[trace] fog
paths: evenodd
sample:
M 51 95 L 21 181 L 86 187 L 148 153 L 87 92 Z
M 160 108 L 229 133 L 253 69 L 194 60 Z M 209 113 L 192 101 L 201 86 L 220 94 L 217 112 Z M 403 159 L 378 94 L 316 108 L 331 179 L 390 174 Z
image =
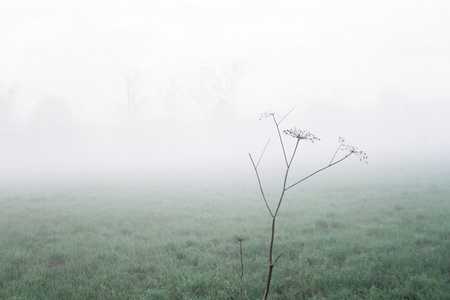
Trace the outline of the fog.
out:
M 211 181 L 255 179 L 248 153 L 258 157 L 270 136 L 271 141 L 262 163 L 270 174 L 280 165 L 281 151 L 271 119 L 258 120 L 262 112 L 275 112 L 282 117 L 295 108 L 282 124 L 281 129 L 296 128 L 309 130 L 320 138 L 320 142 L 302 144 L 296 159 L 296 177 L 328 164 L 337 146 L 340 136 L 369 155 L 368 165 L 353 157 L 328 176 L 352 175 L 359 180 L 383 177 L 386 170 L 405 176 L 447 172 L 450 160 L 449 122 L 450 100 L 450 35 L 450 5 L 448 1 L 377 1 L 372 3 L 357 1 L 202 1 L 85 1 L 37 1 L 17 0 L 0 2 L 0 180 L 5 183 L 33 182 L 66 180 L 79 181 L 88 178 L 126 180 L 163 180 L 183 178 Z M 288 150 L 292 141 L 286 140 Z

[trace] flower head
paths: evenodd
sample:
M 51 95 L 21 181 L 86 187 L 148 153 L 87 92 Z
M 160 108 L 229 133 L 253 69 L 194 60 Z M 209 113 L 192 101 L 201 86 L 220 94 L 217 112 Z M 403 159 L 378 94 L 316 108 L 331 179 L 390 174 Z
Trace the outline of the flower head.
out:
M 261 120 L 261 119 L 275 116 L 277 115 L 273 112 L 264 112 L 266 113 L 262 113 L 260 116 L 259 120 Z
M 319 140 L 320 142 L 320 139 L 318 138 L 313 134 L 306 130 L 303 131 L 298 129 L 294 127 L 293 129 L 284 130 L 284 133 L 300 140 L 304 140 L 312 142 Z
M 344 150 L 356 155 L 360 160 L 365 162 L 368 163 L 367 158 L 368 160 L 368 158 L 367 154 L 363 151 L 362 150 L 358 150 L 358 148 L 350 144 L 346 144 L 345 141 L 345 139 L 341 137 L 339 137 L 339 143 L 341 143 L 341 150 L 344 151 Z
M 234 238 L 239 242 L 248 241 L 249 239 L 248 237 L 241 235 L 235 235 Z

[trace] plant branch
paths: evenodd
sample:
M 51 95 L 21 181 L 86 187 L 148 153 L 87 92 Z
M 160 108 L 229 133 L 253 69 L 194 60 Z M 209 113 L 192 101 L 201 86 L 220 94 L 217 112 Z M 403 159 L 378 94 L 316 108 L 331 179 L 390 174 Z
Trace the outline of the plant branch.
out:
M 257 178 L 259 185 L 262 196 L 268 210 L 272 217 L 274 216 L 269 206 L 264 193 L 262 185 L 260 178 L 259 173 L 252 157 L 250 153 L 249 152 L 249 156 L 253 165 Z
M 258 167 L 261 160 L 267 148 L 270 141 L 270 138 L 269 138 L 263 151 L 262 152 L 260 157 L 256 165 L 256 169 Z
M 243 284 L 244 268 L 243 259 L 242 244 L 242 240 L 239 240 L 240 251 L 241 265 L 240 283 L 240 299 L 242 300 L 243 298 Z
M 332 163 L 333 162 L 335 157 L 339 150 L 342 146 L 344 142 L 343 140 L 342 140 L 339 146 L 333 156 L 330 162 L 331 165 Z
M 278 122 L 278 125 L 281 124 L 282 121 L 296 108 L 294 107 Z
M 279 123 L 277 123 L 277 122 L 274 115 L 272 115 L 274 121 L 278 134 L 284 157 L 286 166 L 288 166 L 288 162 L 286 153 L 283 141 L 281 135 L 281 133 L 279 127 Z
M 283 254 L 283 252 L 281 252 L 278 256 L 273 263 L 274 266 L 275 264 L 278 260 Z
M 300 139 L 297 139 L 296 145 L 293 152 L 290 160 L 287 166 L 284 180 L 283 185 L 283 187 L 281 195 L 276 209 L 274 214 L 275 218 L 277 214 L 281 205 L 282 201 L 284 197 L 284 194 L 287 189 L 286 188 L 290 167 L 294 158 L 300 141 Z
M 322 168 L 314 172 L 300 180 L 286 188 L 284 189 L 287 190 L 291 188 L 305 180 L 322 171 L 341 162 L 347 158 L 354 153 L 352 152 L 348 154 L 341 159 Z
M 269 251 L 269 271 L 264 294 L 264 298 L 262 299 L 266 300 L 268 296 L 269 292 L 270 285 L 272 273 L 274 265 L 273 258 L 273 247 L 274 239 L 275 225 L 276 217 L 274 216 L 273 215 L 271 235 L 271 239 Z M 278 260 L 279 256 L 277 259 Z
M 290 167 L 295 156 L 300 140 L 301 139 L 297 139 L 297 140 L 292 156 L 288 165 L 288 167 Z

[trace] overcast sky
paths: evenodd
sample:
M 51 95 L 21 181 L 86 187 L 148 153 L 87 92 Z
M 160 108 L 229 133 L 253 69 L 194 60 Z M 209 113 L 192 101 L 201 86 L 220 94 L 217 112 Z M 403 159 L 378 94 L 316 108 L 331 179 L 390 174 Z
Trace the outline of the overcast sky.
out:
M 252 63 L 253 78 L 247 88 L 264 88 L 266 96 L 275 98 L 283 91 L 283 97 L 305 96 L 310 98 L 315 97 L 319 89 L 326 94 L 357 100 L 373 100 L 387 88 L 397 89 L 412 98 L 448 98 L 450 91 L 449 81 L 450 77 L 450 2 L 444 1 L 219 1 L 212 0 L 174 1 L 83 1 L 41 1 L 5 0 L 0 3 L 1 54 L 0 59 L 2 79 L 19 83 L 24 96 L 38 98 L 48 94 L 70 98 L 109 98 L 114 92 L 114 86 L 124 73 L 138 69 L 148 72 L 154 80 L 169 76 L 183 76 L 201 66 L 219 64 L 234 60 L 243 60 Z
M 442 146 L 440 152 L 449 150 L 447 112 L 450 108 L 450 1 L 384 1 L 345 1 L 221 0 L 149 0 L 109 1 L 75 0 L 2 0 L 0 4 L 0 81 L 9 84 L 18 84 L 16 111 L 20 120 L 26 121 L 29 113 L 39 100 L 48 96 L 69 101 L 84 117 L 98 120 L 107 119 L 113 114 L 107 108 L 114 99 L 123 97 L 124 78 L 135 71 L 145 75 L 144 92 L 155 98 L 160 97 L 161 91 L 173 85 L 186 91 L 194 84 L 204 68 L 216 73 L 231 62 L 244 62 L 246 67 L 239 85 L 236 108 L 238 114 L 257 117 L 261 111 L 276 109 L 285 112 L 294 106 L 298 107 L 296 115 L 312 126 L 334 128 L 340 114 L 347 124 L 338 129 L 360 138 L 363 145 L 370 146 L 380 137 L 406 144 L 403 149 L 419 145 Z M 190 97 L 184 95 L 181 102 Z

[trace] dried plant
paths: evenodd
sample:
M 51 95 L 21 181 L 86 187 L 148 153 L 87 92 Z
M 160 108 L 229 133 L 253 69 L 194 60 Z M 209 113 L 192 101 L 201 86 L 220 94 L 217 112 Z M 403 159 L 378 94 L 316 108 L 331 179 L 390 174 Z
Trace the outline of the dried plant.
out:
M 235 236 L 236 239 L 239 243 L 240 256 L 241 268 L 241 272 L 242 273 L 238 274 L 240 279 L 240 297 L 239 299 L 243 300 L 244 287 L 243 283 L 244 273 L 243 253 L 242 247 L 242 243 L 248 239 L 244 236 Z
M 264 295 L 264 299 L 268 298 L 273 269 L 276 263 L 283 253 L 278 254 L 274 260 L 273 250 L 275 231 L 276 218 L 277 216 L 286 191 L 316 174 L 333 166 L 343 161 L 353 155 L 357 157 L 362 161 L 367 162 L 367 156 L 365 152 L 359 150 L 352 145 L 346 143 L 344 138 L 340 137 L 338 138 L 339 145 L 328 165 L 321 168 L 301 179 L 296 181 L 292 184 L 288 185 L 289 173 L 292 163 L 297 151 L 300 142 L 302 141 L 315 143 L 314 142 L 321 140 L 307 130 L 300 130 L 296 128 L 283 130 L 283 133 L 297 140 L 291 156 L 289 158 L 285 148 L 285 144 L 279 126 L 282 122 L 293 110 L 293 109 L 282 118 L 271 111 L 261 114 L 260 119 L 267 118 L 271 118 L 273 121 L 277 132 L 284 157 L 285 167 L 285 172 L 283 185 L 279 199 L 275 211 L 270 207 L 266 198 L 258 170 L 258 167 L 271 139 L 269 139 L 257 162 L 253 158 L 249 152 L 249 156 L 255 171 L 261 194 L 265 204 L 272 218 L 272 222 L 269 251 L 269 266 L 268 273 Z M 346 152 L 343 157 L 336 159 L 339 150 Z

